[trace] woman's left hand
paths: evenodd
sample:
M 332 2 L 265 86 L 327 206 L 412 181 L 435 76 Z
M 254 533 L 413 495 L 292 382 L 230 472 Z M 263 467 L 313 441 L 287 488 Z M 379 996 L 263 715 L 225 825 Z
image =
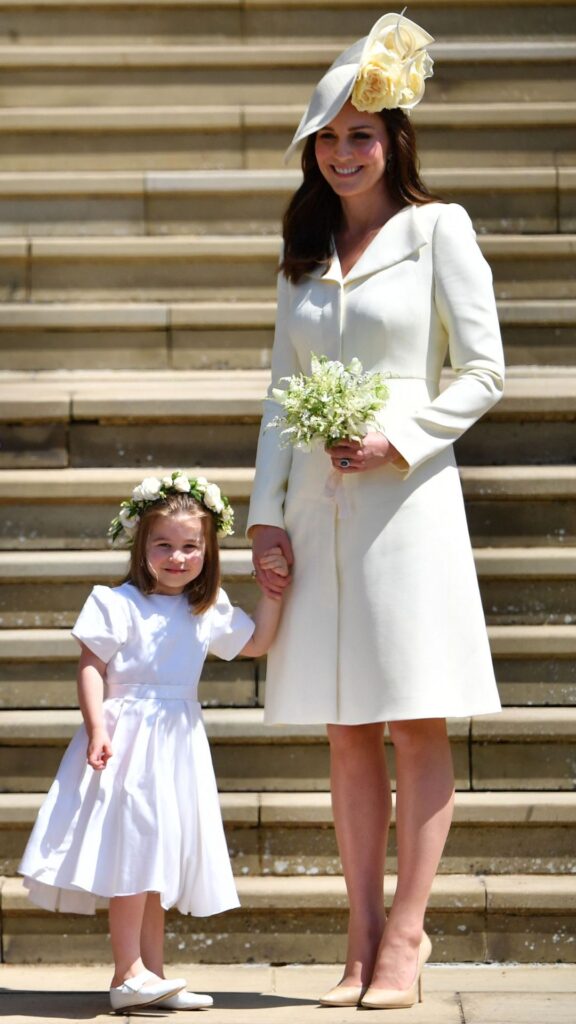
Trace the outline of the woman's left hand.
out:
M 394 460 L 399 456 L 399 452 L 387 439 L 384 435 L 376 431 L 369 431 L 361 441 L 343 440 L 326 450 L 331 460 L 333 468 L 340 472 L 345 474 L 361 472 L 375 469 Z

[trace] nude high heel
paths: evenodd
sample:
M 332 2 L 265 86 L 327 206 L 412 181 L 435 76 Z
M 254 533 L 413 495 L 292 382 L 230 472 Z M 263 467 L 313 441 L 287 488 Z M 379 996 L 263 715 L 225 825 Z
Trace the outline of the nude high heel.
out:
M 324 1006 L 341 1007 L 358 1006 L 365 991 L 367 986 L 351 986 L 337 985 L 318 1000 L 320 1004 Z
M 422 1001 L 422 971 L 431 954 L 432 946 L 429 938 L 424 931 L 420 945 L 415 978 L 411 986 L 405 990 L 395 989 L 381 989 L 370 986 L 359 1003 L 363 1008 L 376 1009 L 408 1008 Z

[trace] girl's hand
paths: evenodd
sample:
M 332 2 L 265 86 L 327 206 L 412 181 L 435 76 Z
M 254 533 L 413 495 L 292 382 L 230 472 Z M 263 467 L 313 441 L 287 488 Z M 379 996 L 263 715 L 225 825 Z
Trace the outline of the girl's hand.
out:
M 95 729 L 89 737 L 87 752 L 87 763 L 96 771 L 100 771 L 104 770 L 109 759 L 113 756 L 113 752 L 111 743 L 105 727 Z
M 266 595 L 273 598 L 280 598 L 284 589 L 290 582 L 290 568 L 293 563 L 293 554 L 289 536 L 283 528 L 259 524 L 252 527 L 250 534 L 252 541 L 252 557 L 257 580 L 261 588 Z M 286 562 L 288 570 L 288 575 L 283 575 L 267 567 L 262 563 L 262 559 L 269 555 L 272 548 L 279 548 Z
M 342 440 L 336 445 L 325 449 L 330 457 L 333 468 L 344 474 L 356 473 L 374 469 L 395 460 L 400 454 L 384 435 L 376 431 L 369 431 L 361 442 Z M 348 460 L 349 466 L 341 466 L 341 460 Z
M 273 572 L 282 577 L 288 577 L 291 573 L 286 559 L 280 547 L 274 547 L 262 555 L 260 559 L 260 565 L 265 569 Z

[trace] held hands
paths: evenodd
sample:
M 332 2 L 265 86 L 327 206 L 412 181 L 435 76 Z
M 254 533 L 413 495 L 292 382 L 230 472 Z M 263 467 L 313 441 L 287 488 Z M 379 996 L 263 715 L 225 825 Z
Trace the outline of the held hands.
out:
M 89 737 L 87 752 L 87 763 L 96 771 L 101 771 L 105 769 L 108 761 L 113 755 L 112 745 L 107 732 L 103 726 L 95 729 Z
M 281 548 L 276 546 L 263 554 L 260 559 L 260 564 L 263 569 L 274 572 L 281 577 L 289 577 L 290 571 L 287 560 L 282 552 Z
M 271 598 L 280 599 L 291 580 L 291 567 L 293 563 L 293 554 L 290 540 L 286 531 L 278 527 L 263 525 L 255 525 L 251 531 L 253 563 L 257 580 L 264 593 Z
M 356 473 L 375 469 L 394 460 L 399 456 L 399 452 L 387 439 L 384 435 L 376 431 L 369 431 L 360 442 L 348 440 L 343 440 L 331 447 L 325 449 L 330 457 L 334 469 L 345 474 Z M 348 465 L 342 465 L 341 460 L 348 461 Z

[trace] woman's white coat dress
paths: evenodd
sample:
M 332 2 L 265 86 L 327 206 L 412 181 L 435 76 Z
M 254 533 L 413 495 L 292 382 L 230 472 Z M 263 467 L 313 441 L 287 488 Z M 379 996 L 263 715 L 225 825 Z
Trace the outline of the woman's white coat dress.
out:
M 288 593 L 279 632 L 268 657 L 266 712 L 267 722 L 357 724 L 380 721 L 468 715 L 493 712 L 500 708 L 452 443 L 501 397 L 505 370 L 490 269 L 479 250 L 468 214 L 458 204 L 432 204 L 406 207 L 387 222 L 344 278 L 336 255 L 327 271 L 308 274 L 295 286 L 279 275 L 277 323 L 272 362 L 272 386 L 293 373 L 309 373 L 311 352 L 347 363 L 356 355 L 366 370 L 389 373 L 390 397 L 380 416 L 381 430 L 403 457 L 399 463 L 340 477 L 334 498 L 325 484 L 331 477 L 331 461 L 321 446 L 308 453 L 281 447 L 278 429 L 265 427 L 282 408 L 270 398 L 265 404 L 248 525 L 267 524 L 287 528 L 295 552 L 294 579 Z M 447 351 L 455 376 L 441 393 L 440 377 Z

